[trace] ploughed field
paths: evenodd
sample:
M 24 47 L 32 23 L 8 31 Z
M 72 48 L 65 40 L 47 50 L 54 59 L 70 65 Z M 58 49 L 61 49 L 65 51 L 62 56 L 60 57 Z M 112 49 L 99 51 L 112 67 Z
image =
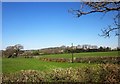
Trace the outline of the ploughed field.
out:
M 71 58 L 71 54 L 53 54 L 51 55 L 42 55 L 41 57 L 41 55 L 36 58 L 25 58 L 21 57 L 15 58 L 3 58 L 2 61 L 2 72 L 5 73 L 12 73 L 22 70 L 33 70 L 46 71 L 51 70 L 57 68 L 65 68 L 74 67 L 72 68 L 77 67 L 75 68 L 79 67 L 81 68 L 83 67 L 87 67 L 89 66 L 94 67 L 98 68 L 96 67 L 100 64 L 98 63 L 88 63 L 86 62 L 82 63 L 78 63 L 62 62 L 49 61 L 39 60 L 42 58 L 69 58 L 69 59 Z M 80 53 L 76 53 L 75 52 L 74 57 L 78 58 L 81 57 L 85 58 L 83 57 L 87 58 L 88 56 L 88 58 L 93 57 L 99 57 L 103 56 L 107 57 L 105 56 L 110 57 L 118 57 L 118 52 L 112 51 L 114 52 L 92 52 Z

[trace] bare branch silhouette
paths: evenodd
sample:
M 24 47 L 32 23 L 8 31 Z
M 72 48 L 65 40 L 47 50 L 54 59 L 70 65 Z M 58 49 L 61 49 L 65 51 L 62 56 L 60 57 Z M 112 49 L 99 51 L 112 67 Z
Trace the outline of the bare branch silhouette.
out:
M 77 17 L 79 18 L 80 17 L 84 15 L 95 13 L 99 12 L 100 13 L 105 13 L 105 14 L 112 11 L 117 11 L 118 13 L 120 10 L 120 1 L 116 2 L 81 2 L 81 4 L 80 9 L 76 10 L 72 9 L 68 11 L 73 14 Z M 117 20 L 120 16 L 119 12 L 118 14 L 118 15 L 115 16 L 113 20 L 114 20 L 114 23 L 115 27 L 113 27 L 110 25 L 107 27 L 109 28 L 101 29 L 102 33 L 103 34 L 99 36 L 110 37 L 110 32 L 114 31 L 117 33 L 114 35 L 117 36 L 120 34 L 117 32 L 116 31 L 119 29 L 120 29 L 120 24 L 118 24 L 118 20 Z M 89 10 L 84 10 L 87 8 Z

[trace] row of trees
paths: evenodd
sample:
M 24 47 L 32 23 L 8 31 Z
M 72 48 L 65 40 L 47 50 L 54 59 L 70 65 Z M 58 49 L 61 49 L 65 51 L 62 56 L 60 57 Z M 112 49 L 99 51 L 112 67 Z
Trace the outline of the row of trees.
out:
M 6 47 L 6 50 L 3 50 L 2 53 L 3 57 L 12 58 L 20 56 L 29 57 L 39 55 L 40 51 L 39 53 L 39 50 L 23 50 L 22 51 L 23 47 L 21 44 L 17 44 L 13 46 L 10 46 Z
M 102 52 L 111 51 L 111 48 L 109 47 L 101 47 L 103 46 L 99 47 L 98 49 L 88 49 L 90 48 L 86 49 L 82 49 L 84 48 L 78 49 L 79 48 L 74 49 L 70 48 L 72 49 L 68 48 L 70 49 L 65 49 L 64 53 L 69 53 L 73 52 L 74 53 L 87 52 Z
M 96 49 L 91 49 L 87 48 L 89 49 L 79 48 L 74 48 L 74 49 L 71 47 L 67 48 L 69 47 L 63 48 L 59 47 L 61 48 L 57 47 L 53 48 L 49 48 L 38 50 L 22 50 L 23 48 L 23 46 L 19 44 L 16 45 L 12 46 L 8 46 L 4 52 L 3 50 L 3 56 L 10 58 L 13 57 L 18 57 L 19 55 L 27 57 L 30 56 L 30 57 L 33 56 L 40 55 L 49 54 L 53 54 L 68 53 L 73 53 L 88 52 L 100 52 L 113 51 L 110 47 L 102 47 L 102 46 Z M 120 49 L 115 49 L 118 50 Z

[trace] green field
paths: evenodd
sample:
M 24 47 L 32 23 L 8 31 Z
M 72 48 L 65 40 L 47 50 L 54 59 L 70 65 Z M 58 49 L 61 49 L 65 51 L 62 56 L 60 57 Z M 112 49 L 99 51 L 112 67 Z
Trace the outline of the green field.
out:
M 94 57 L 99 56 L 97 57 L 102 56 L 118 56 L 118 51 L 114 51 L 110 52 L 88 52 L 76 53 L 72 54 L 75 55 L 73 56 L 77 58 L 78 57 L 92 57 L 96 56 Z M 41 57 L 50 58 L 71 58 L 71 54 L 53 54 L 49 55 L 44 55 Z
M 88 66 L 92 66 L 96 67 L 98 65 L 96 64 L 79 63 L 65 63 L 51 62 L 45 62 L 35 58 L 8 58 L 10 59 L 6 58 L 3 58 L 2 62 L 3 64 L 2 69 L 4 74 L 5 73 L 11 73 L 22 70 L 30 70 L 28 69 L 33 70 L 47 71 L 57 68 L 62 68 L 77 67 L 82 67 L 80 68 Z
M 97 64 L 93 63 L 95 64 L 89 63 L 91 64 L 85 63 L 66 63 L 52 62 L 48 62 L 42 61 L 37 58 L 25 58 L 19 57 L 17 58 L 3 58 L 2 61 L 2 72 L 5 73 L 12 73 L 22 70 L 30 70 L 28 69 L 34 70 L 47 71 L 51 70 L 55 68 L 65 68 L 74 67 L 72 68 L 77 67 L 82 67 L 80 68 L 88 66 L 94 67 L 96 67 L 99 65 Z M 92 56 L 118 56 L 118 52 L 93 52 L 89 53 L 76 53 L 75 52 L 74 57 L 80 57 L 89 56 L 87 57 Z M 58 58 L 70 58 L 71 56 L 71 54 L 57 54 L 53 55 L 43 55 L 38 57 L 43 57 Z

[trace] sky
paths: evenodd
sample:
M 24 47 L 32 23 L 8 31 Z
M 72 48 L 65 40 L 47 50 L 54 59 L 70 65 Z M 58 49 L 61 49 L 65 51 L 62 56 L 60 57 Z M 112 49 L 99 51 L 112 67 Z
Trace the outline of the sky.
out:
M 67 11 L 70 9 L 78 9 L 80 6 L 80 2 L 3 2 L 2 5 L 2 49 L 5 49 L 7 46 L 11 46 L 16 44 L 20 44 L 24 46 L 24 49 L 38 49 L 50 47 L 58 47 L 63 45 L 67 46 L 71 46 L 71 42 L 72 43 L 75 45 L 79 45 L 88 44 L 100 46 L 108 46 L 114 48 L 118 46 L 118 38 L 113 35 L 109 38 L 99 37 L 101 36 L 97 35 L 102 33 L 101 30 L 102 28 L 106 28 L 109 24 L 113 24 L 113 16 L 117 13 L 115 12 L 110 12 L 106 14 L 101 13 L 97 13 L 93 14 L 85 15 L 79 18 L 77 18 L 72 14 Z

